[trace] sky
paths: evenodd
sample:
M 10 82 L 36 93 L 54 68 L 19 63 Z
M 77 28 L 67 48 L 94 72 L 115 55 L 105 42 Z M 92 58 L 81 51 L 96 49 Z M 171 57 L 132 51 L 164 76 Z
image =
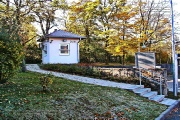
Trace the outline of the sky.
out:
M 174 10 L 175 10 L 180 11 L 180 9 L 178 10 L 178 8 L 180 4 L 180 0 L 172 0 L 174 8 Z
M 175 30 L 176 33 L 179 33 L 177 34 L 180 39 L 180 28 L 177 27 L 180 27 L 180 21 L 179 23 L 180 19 L 180 7 L 179 9 L 180 5 L 180 0 L 172 0 L 173 8 L 174 13 L 178 15 L 174 17 L 174 27 L 179 29 Z
M 173 4 L 173 10 L 176 12 L 180 14 L 180 7 L 179 9 L 180 5 L 180 0 L 172 0 Z

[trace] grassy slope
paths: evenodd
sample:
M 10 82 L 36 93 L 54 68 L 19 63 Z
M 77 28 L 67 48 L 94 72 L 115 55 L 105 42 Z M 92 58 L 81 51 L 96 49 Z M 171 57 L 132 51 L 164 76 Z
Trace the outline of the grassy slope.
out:
M 39 77 L 43 75 L 36 73 L 28 72 L 26 73 L 20 73 L 11 80 L 8 84 L 4 85 L 0 85 L 0 119 L 6 119 L 4 118 L 13 119 L 36 119 L 40 118 L 44 120 L 52 118 L 57 119 L 66 119 L 70 118 L 79 119 L 92 119 L 96 117 L 99 118 L 106 118 L 121 117 L 127 119 L 140 120 L 142 119 L 151 120 L 155 118 L 167 108 L 166 106 L 158 104 L 136 95 L 131 92 L 115 88 L 97 86 L 71 81 L 65 79 L 59 78 L 53 78 L 53 83 L 50 87 L 51 91 L 47 93 L 43 93 L 40 85 L 39 84 Z

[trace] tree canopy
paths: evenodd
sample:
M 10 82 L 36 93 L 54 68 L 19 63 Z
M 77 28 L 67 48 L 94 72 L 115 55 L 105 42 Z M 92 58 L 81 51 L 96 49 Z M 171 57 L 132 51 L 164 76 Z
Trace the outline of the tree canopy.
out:
M 108 63 L 113 56 L 122 57 L 122 63 L 123 65 L 126 55 L 132 55 L 136 52 L 141 51 L 156 51 L 166 43 L 170 40 L 171 34 L 171 26 L 169 18 L 166 11 L 168 10 L 169 6 L 162 1 L 158 2 L 154 0 L 136 0 L 132 1 L 126 0 L 81 0 L 78 2 L 73 2 L 71 3 L 67 0 L 36 1 L 28 0 L 1 0 L 0 9 L 1 7 L 0 16 L 0 24 L 6 24 L 10 34 L 15 29 L 11 27 L 14 25 L 16 26 L 16 31 L 20 37 L 21 44 L 26 48 L 25 46 L 28 45 L 37 39 L 38 35 L 42 40 L 48 34 L 52 28 L 61 26 L 65 29 L 71 32 L 86 36 L 86 40 L 80 42 L 82 58 L 85 62 L 104 61 Z M 40 26 L 39 27 L 42 34 L 37 34 L 37 30 L 33 23 Z M 146 46 L 146 48 L 141 48 L 142 44 Z
M 75 3 L 70 7 L 68 21 L 67 25 L 67 29 L 73 32 L 86 36 L 87 40 L 85 41 L 84 48 L 89 49 L 85 51 L 85 53 L 96 54 L 97 48 L 103 48 L 105 57 L 113 55 L 116 56 L 122 56 L 122 60 L 123 64 L 125 55 L 133 54 L 139 50 L 144 51 L 142 50 L 151 51 L 155 51 L 155 47 L 162 41 L 166 41 L 170 38 L 171 32 L 170 33 L 171 28 L 168 17 L 165 11 L 167 8 L 166 4 L 152 0 L 144 2 L 140 0 L 141 1 L 137 1 L 115 0 L 90 0 L 86 1 L 82 0 L 79 2 Z M 146 49 L 141 48 L 142 45 L 146 45 Z M 107 62 L 107 58 L 103 59 Z

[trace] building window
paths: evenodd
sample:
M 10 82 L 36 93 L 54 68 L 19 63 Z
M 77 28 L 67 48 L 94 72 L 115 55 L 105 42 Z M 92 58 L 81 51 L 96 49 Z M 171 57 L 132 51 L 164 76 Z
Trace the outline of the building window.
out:
M 60 44 L 60 55 L 69 55 L 70 49 L 69 48 L 69 44 Z

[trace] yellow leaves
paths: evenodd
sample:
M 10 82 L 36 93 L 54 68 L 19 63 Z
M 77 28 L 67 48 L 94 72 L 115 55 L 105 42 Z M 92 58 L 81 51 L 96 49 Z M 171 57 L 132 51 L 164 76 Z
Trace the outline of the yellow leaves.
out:
M 103 8 L 103 10 L 102 11 L 106 13 L 110 11 L 111 7 L 110 9 L 110 6 Z
M 143 31 L 140 35 L 140 39 L 141 38 L 145 40 L 147 37 L 146 33 L 144 32 Z
M 120 46 L 116 46 L 118 47 L 115 47 L 115 52 L 119 53 L 120 51 Z
M 133 15 L 134 17 L 137 13 L 133 11 L 129 13 L 129 16 L 133 17 Z
M 103 38 L 105 36 L 103 34 L 99 34 L 98 36 L 99 38 Z
M 71 16 L 70 15 L 69 20 L 75 21 L 76 19 L 76 17 L 75 16 Z
M 126 1 L 124 0 L 117 0 L 116 5 L 119 6 L 123 6 L 121 5 L 125 4 Z

